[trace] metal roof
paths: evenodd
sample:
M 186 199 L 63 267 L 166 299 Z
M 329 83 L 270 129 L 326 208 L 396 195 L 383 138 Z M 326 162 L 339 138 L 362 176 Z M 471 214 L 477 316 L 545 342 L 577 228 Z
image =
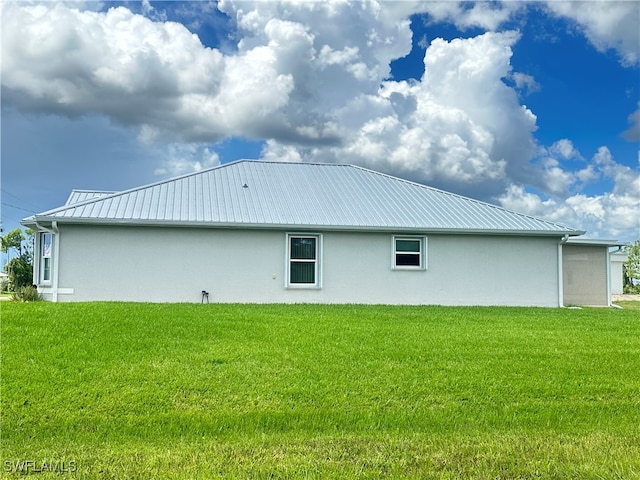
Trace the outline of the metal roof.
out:
M 64 205 L 66 206 L 82 202 L 86 200 L 104 197 L 118 192 L 112 191 L 107 191 L 85 190 L 79 190 L 73 189 Z
M 25 223 L 56 221 L 60 223 L 116 223 L 301 229 L 343 230 L 501 233 L 551 235 L 578 235 L 584 232 L 555 223 L 352 165 L 268 162 L 242 160 L 209 169 L 121 192 L 90 197 L 25 219 Z

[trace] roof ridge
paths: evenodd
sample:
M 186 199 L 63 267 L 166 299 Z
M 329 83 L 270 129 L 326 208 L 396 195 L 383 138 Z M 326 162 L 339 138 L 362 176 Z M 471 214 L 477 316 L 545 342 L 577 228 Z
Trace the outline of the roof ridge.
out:
M 112 190 L 108 190 L 88 189 L 74 189 L 76 188 L 72 189 L 72 192 L 93 193 L 117 193 L 117 191 Z

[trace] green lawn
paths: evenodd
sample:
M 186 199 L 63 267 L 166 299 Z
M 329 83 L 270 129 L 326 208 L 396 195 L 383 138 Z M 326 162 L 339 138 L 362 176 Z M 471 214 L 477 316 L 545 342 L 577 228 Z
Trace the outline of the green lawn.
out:
M 12 478 L 43 469 L 76 471 L 39 473 L 37 478 L 262 478 L 623 479 L 640 478 L 640 314 L 632 309 L 568 309 L 273 305 L 162 305 L 107 303 L 69 304 L 2 302 L 1 309 L 1 476 Z

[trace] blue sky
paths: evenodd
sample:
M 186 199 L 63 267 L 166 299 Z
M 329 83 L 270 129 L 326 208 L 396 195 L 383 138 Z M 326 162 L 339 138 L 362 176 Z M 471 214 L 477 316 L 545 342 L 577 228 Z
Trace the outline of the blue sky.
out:
M 271 160 L 353 163 L 585 230 L 588 237 L 632 241 L 640 236 L 640 182 L 639 178 L 640 100 L 640 2 L 248 2 L 2 2 L 2 220 L 4 232 L 16 227 L 25 216 L 62 205 L 72 189 L 121 190 L 243 158 Z

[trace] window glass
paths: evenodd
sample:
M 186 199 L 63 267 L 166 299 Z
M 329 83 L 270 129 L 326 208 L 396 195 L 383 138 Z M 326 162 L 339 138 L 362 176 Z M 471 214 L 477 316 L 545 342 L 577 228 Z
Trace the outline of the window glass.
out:
M 393 261 L 393 268 L 406 269 L 426 269 L 425 253 L 426 247 L 426 237 L 393 237 L 393 244 L 394 252 Z
M 421 243 L 419 239 L 412 240 L 402 239 L 396 239 L 396 251 L 401 252 L 415 252 L 420 253 L 420 243 Z
M 50 257 L 51 255 L 51 234 L 49 233 L 43 233 L 42 236 L 42 256 L 45 257 Z
M 311 263 L 307 262 L 303 263 L 291 261 L 290 282 L 292 283 L 311 284 L 315 284 L 315 263 Z
M 42 275 L 43 281 L 50 281 L 50 258 L 43 258 L 43 273 Z
M 51 255 L 52 235 L 49 233 L 41 233 L 41 279 L 43 282 L 47 282 L 51 280 Z
M 396 266 L 411 266 L 420 267 L 420 254 L 396 254 Z
M 290 286 L 311 287 L 315 287 L 319 285 L 319 264 L 318 260 L 319 252 L 319 235 L 307 236 L 298 236 L 288 235 L 288 273 L 287 284 Z
M 290 255 L 291 259 L 315 259 L 316 255 L 316 238 L 307 238 L 291 237 L 291 251 Z

